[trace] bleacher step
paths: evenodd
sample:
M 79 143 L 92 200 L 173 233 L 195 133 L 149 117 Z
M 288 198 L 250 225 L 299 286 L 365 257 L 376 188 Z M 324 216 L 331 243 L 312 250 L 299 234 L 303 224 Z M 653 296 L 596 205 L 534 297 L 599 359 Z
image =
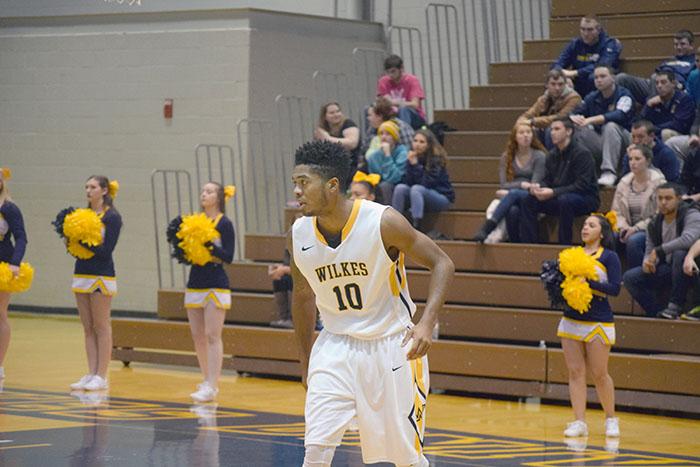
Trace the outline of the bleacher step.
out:
M 623 59 L 636 57 L 671 56 L 675 54 L 673 47 L 673 34 L 651 34 L 649 35 L 615 36 L 623 43 L 623 50 L 621 55 Z M 523 41 L 523 60 L 547 60 L 551 63 L 557 58 L 566 45 L 570 42 L 571 38 L 552 39 Z M 696 32 L 696 37 L 700 32 Z
M 607 0 L 552 0 L 551 5 L 551 17 L 570 17 L 583 16 L 595 12 L 601 15 L 615 15 L 635 13 L 658 13 L 700 9 L 700 6 L 696 0 L 617 0 L 613 1 Z
M 647 32 L 672 34 L 681 29 L 696 30 L 700 21 L 700 11 L 695 0 L 695 8 L 687 11 L 674 10 L 669 12 L 655 13 L 648 13 L 601 16 L 601 22 L 605 29 L 613 36 L 635 35 L 641 32 Z M 569 18 L 550 18 L 550 38 L 570 38 L 579 36 L 580 16 Z M 665 2 L 655 2 L 660 4 Z
M 490 65 L 489 72 L 489 82 L 494 84 L 523 83 L 528 83 L 540 81 L 544 83 L 544 79 L 554 60 L 550 60 L 537 60 L 517 62 L 495 63 Z M 669 55 L 665 54 L 661 56 L 649 57 L 625 58 L 621 64 L 621 71 L 634 75 L 647 77 L 652 74 L 657 65 Z

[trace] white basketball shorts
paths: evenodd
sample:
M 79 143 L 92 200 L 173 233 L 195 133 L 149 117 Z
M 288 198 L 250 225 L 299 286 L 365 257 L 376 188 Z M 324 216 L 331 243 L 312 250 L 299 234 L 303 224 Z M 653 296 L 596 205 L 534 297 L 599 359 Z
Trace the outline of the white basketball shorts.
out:
M 406 354 L 411 347 L 412 341 L 401 347 L 404 332 L 373 340 L 361 340 L 345 335 L 333 334 L 323 329 L 314 345 L 310 359 L 308 378 L 308 389 L 305 408 L 305 445 L 338 446 L 352 418 L 357 417 L 364 463 L 389 462 L 397 464 L 410 464 L 419 462 L 422 451 L 429 378 L 427 357 L 406 361 Z

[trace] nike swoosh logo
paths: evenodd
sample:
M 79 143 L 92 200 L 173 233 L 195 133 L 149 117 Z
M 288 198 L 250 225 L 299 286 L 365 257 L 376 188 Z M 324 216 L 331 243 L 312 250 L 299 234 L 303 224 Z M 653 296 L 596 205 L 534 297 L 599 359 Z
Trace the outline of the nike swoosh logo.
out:
M 316 245 L 310 245 L 312 246 L 302 247 L 301 250 L 302 252 L 306 251 L 314 247 Z
M 402 365 L 399 366 L 391 369 L 393 370 L 391 371 L 396 371 L 404 366 Z

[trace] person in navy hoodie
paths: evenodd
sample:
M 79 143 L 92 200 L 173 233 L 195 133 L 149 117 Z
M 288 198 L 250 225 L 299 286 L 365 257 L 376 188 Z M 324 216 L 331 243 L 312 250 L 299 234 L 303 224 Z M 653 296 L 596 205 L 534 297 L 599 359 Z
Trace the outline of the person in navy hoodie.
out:
M 584 147 L 589 150 L 599 164 L 601 175 L 597 183 L 604 186 L 613 186 L 617 178 L 620 160 L 630 141 L 629 130 L 634 112 L 632 96 L 627 89 L 615 84 L 614 73 L 613 69 L 605 65 L 598 65 L 594 71 L 596 91 L 589 93 L 581 104 L 575 109 L 570 118 L 577 128 L 575 135 L 576 140 Z
M 574 88 L 582 97 L 595 90 L 594 81 L 594 67 L 602 65 L 608 65 L 616 72 L 620 66 L 620 54 L 622 50 L 622 44 L 618 39 L 608 36 L 600 24 L 596 16 L 588 15 L 581 19 L 580 26 L 580 37 L 571 40 L 552 67 L 562 69 L 566 77 L 571 79 L 574 83 Z
M 408 154 L 406 168 L 402 181 L 394 190 L 391 205 L 399 212 L 404 213 L 408 201 L 414 227 L 418 228 L 424 216 L 425 211 L 438 212 L 446 209 L 454 202 L 455 194 L 446 169 L 447 162 L 446 153 L 432 132 L 426 129 L 419 129 L 415 133 L 411 150 Z
M 675 182 L 679 181 L 681 170 L 681 164 L 672 149 L 662 142 L 659 138 L 655 136 L 655 130 L 654 124 L 646 120 L 639 120 L 633 123 L 631 133 L 632 144 L 628 149 L 635 145 L 645 145 L 651 149 L 653 156 L 651 162 L 652 166 L 660 171 L 664 176 L 667 181 Z M 630 172 L 629 157 L 627 152 L 623 158 L 622 167 L 622 174 L 623 176 Z
M 687 93 L 678 89 L 675 74 L 671 71 L 661 71 L 655 76 L 656 95 L 648 99 L 641 113 L 641 118 L 651 121 L 657 127 L 657 132 L 664 141 L 674 136 L 689 134 L 695 115 L 695 104 L 693 98 Z
M 10 269 L 15 276 L 19 273 L 19 267 L 26 250 L 27 240 L 22 214 L 17 205 L 12 202 L 7 184 L 11 173 L 9 169 L 3 167 L 0 171 L 0 261 L 9 263 Z M 11 292 L 0 292 L 0 381 L 5 377 L 3 361 L 9 346 L 11 333 L 8 318 L 8 309 Z
M 690 30 L 683 29 L 675 33 L 673 40 L 673 45 L 675 53 L 674 57 L 664 61 L 656 68 L 655 73 L 663 71 L 671 71 L 675 74 L 677 83 L 683 90 L 691 72 L 696 69 L 694 47 L 694 35 Z M 636 102 L 641 105 L 644 105 L 648 98 L 652 96 L 655 92 L 655 74 L 648 78 L 644 78 L 631 75 L 624 73 L 619 73 L 616 78 L 617 84 L 627 88 L 632 94 Z

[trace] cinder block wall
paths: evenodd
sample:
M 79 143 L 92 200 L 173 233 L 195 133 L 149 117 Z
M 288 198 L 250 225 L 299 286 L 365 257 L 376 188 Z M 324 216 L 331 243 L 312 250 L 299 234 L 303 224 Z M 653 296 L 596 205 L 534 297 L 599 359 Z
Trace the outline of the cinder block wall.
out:
M 273 100 L 277 93 L 296 93 L 310 89 L 313 70 L 325 66 L 341 68 L 357 44 L 380 44 L 381 26 L 355 22 L 338 20 L 339 38 L 324 36 L 324 30 L 298 30 L 301 23 L 314 24 L 313 18 L 247 10 L 214 11 L 129 15 L 93 15 L 41 18 L 12 18 L 0 28 L 0 166 L 12 167 L 14 175 L 10 185 L 13 197 L 24 213 L 30 242 L 26 259 L 37 268 L 33 289 L 12 299 L 14 304 L 44 307 L 74 307 L 70 287 L 73 264 L 50 224 L 57 212 L 68 205 L 85 205 L 84 183 L 89 174 L 100 173 L 120 181 L 122 188 L 116 201 L 125 223 L 115 255 L 119 289 L 112 308 L 124 310 L 155 311 L 158 287 L 150 183 L 150 172 L 156 168 L 185 169 L 194 173 L 194 147 L 203 142 L 236 146 L 236 122 L 251 115 L 260 118 L 274 118 Z M 174 98 L 174 117 L 170 122 L 163 118 L 163 99 Z M 247 190 L 253 184 L 283 183 L 260 175 L 239 189 Z M 303 58 L 304 66 L 294 66 L 300 50 L 308 50 L 313 59 Z M 262 70 L 267 53 L 277 66 Z M 262 37 L 253 53 L 251 36 Z M 251 16 L 258 15 L 258 27 L 251 30 Z M 282 24 L 288 24 L 287 30 L 273 32 Z M 266 40 L 266 29 L 275 39 Z M 251 53 L 261 56 L 253 61 Z

